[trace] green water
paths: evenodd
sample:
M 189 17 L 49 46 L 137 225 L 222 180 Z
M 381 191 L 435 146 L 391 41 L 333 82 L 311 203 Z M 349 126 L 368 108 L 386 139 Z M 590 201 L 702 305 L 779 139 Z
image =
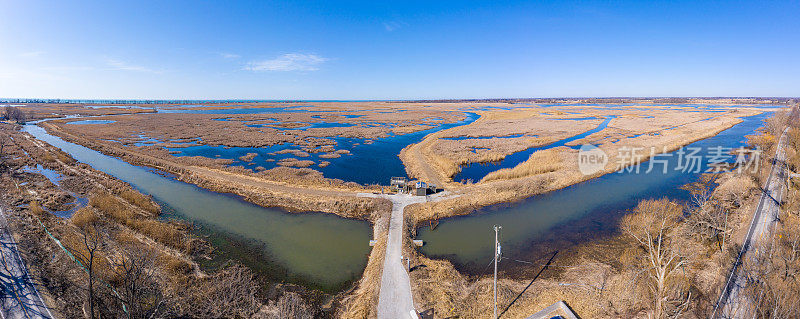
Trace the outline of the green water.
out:
M 154 170 L 136 166 L 85 147 L 65 141 L 48 133 L 42 128 L 31 123 L 23 129 L 37 138 L 61 149 L 79 161 L 129 183 L 144 193 L 152 195 L 164 208 L 167 213 L 193 222 L 200 226 L 200 233 L 207 237 L 217 250 L 217 262 L 230 258 L 240 261 L 271 281 L 295 283 L 328 291 L 344 289 L 348 283 L 359 278 L 366 264 L 371 232 L 369 222 L 345 219 L 331 214 L 315 213 L 293 214 L 279 209 L 262 207 L 243 201 L 239 197 L 210 191 L 158 174 Z

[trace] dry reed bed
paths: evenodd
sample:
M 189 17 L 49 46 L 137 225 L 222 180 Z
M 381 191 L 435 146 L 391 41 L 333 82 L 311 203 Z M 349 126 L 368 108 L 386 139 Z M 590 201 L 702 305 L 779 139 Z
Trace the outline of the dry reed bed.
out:
M 543 267 L 549 257 L 530 259 L 534 264 L 515 264 L 518 269 L 506 273 L 513 261 L 505 260 L 501 263 L 498 290 L 499 311 L 509 310 L 502 317 L 515 318 L 526 317 L 562 299 L 582 318 L 645 318 L 652 303 L 646 275 L 641 272 L 646 265 L 635 241 L 624 232 L 620 231 L 592 241 L 565 248 L 549 247 L 558 251 L 551 265 L 531 285 L 531 281 Z M 425 265 L 410 273 L 416 304 L 421 310 L 434 309 L 437 317 L 483 318 L 493 310 L 493 296 L 491 270 L 488 275 L 468 276 L 459 273 L 449 261 L 428 259 L 413 247 L 407 246 L 405 254 L 412 256 L 412 265 Z M 691 305 L 684 318 L 706 318 L 724 282 L 729 264 L 733 262 L 742 237 L 733 236 L 734 244 L 728 244 L 722 252 L 714 242 L 705 242 L 696 238 L 688 224 L 684 223 L 670 231 L 682 256 L 689 257 L 682 273 L 692 290 Z M 749 222 L 748 216 L 755 206 L 757 199 L 757 186 L 749 176 L 737 176 L 728 172 L 719 181 L 716 195 L 726 199 L 730 193 L 742 196 L 742 204 L 730 213 L 729 224 L 736 233 L 746 232 Z
M 386 200 L 356 197 L 355 192 L 372 191 L 357 184 L 322 178 L 321 173 L 308 169 L 277 168 L 257 173 L 238 167 L 219 169 L 187 165 L 135 152 L 127 148 L 116 146 L 109 142 L 92 141 L 63 131 L 57 126 L 45 122 L 44 126 L 52 133 L 71 141 L 100 151 L 107 155 L 119 157 L 130 163 L 153 167 L 176 175 L 178 180 L 197 185 L 213 191 L 236 194 L 253 203 L 268 207 L 279 207 L 292 211 L 315 211 L 335 214 L 348 218 L 369 219 L 371 215 L 387 208 Z M 266 176 L 273 177 L 269 181 Z M 276 176 L 284 178 L 279 180 Z
M 199 275 L 204 276 L 190 257 L 203 245 L 188 232 L 187 228 L 179 223 L 156 220 L 161 210 L 149 197 L 135 191 L 127 184 L 75 161 L 49 145 L 34 143 L 23 134 L 4 127 L 0 135 L 14 135 L 14 143 L 3 148 L 9 170 L 0 175 L 3 202 L 17 206 L 28 203 L 27 208 L 6 210 L 9 221 L 29 267 L 35 278 L 47 278 L 39 288 L 56 314 L 68 317 L 78 316 L 81 307 L 75 307 L 85 295 L 80 286 L 85 284 L 85 273 L 57 247 L 40 226 L 40 221 L 73 253 L 82 254 L 86 252 L 81 231 L 91 224 L 101 225 L 103 240 L 103 250 L 97 253 L 94 267 L 99 278 L 117 285 L 120 281 L 118 263 L 124 251 L 132 251 L 153 256 L 160 262 L 149 265 L 166 294 L 173 294 L 185 288 L 183 284 Z M 71 201 L 71 196 L 64 195 L 67 191 L 90 198 L 89 206 L 80 209 L 69 219 L 62 219 L 45 211 L 46 206 L 57 206 L 58 202 L 42 206 L 39 201 L 52 201 L 52 194 L 63 194 L 58 196 L 60 202 Z M 63 175 L 59 187 L 37 173 L 14 173 L 23 166 L 35 166 L 37 163 L 54 170 Z
M 542 265 L 530 265 L 528 278 L 519 280 L 508 278 L 499 280 L 499 302 L 501 312 L 515 297 L 519 298 L 504 316 L 512 318 L 528 316 L 559 300 L 564 300 L 580 316 L 586 318 L 647 318 L 653 306 L 652 290 L 646 284 L 647 276 L 640 276 L 644 266 L 638 244 L 622 231 L 601 239 L 560 250 L 553 267 L 546 269 L 541 277 L 534 282 L 523 295 L 519 295 Z M 679 278 L 669 284 L 691 292 L 689 307 L 682 317 L 691 318 L 708 317 L 724 284 L 728 271 L 742 242 L 760 194 L 758 180 L 770 166 L 765 164 L 759 173 L 738 175 L 734 172 L 722 174 L 716 181 L 713 197 L 730 210 L 725 221 L 731 228 L 731 242 L 719 249 L 717 241 L 709 241 L 697 233 L 690 219 L 682 220 L 669 233 L 671 243 L 686 261 Z M 486 276 L 469 278 L 458 273 L 448 261 L 430 260 L 421 255 L 412 247 L 407 247 L 407 253 L 415 257 L 415 262 L 426 266 L 411 274 L 417 303 L 423 309 L 433 308 L 440 317 L 481 318 L 492 311 L 492 299 L 491 278 Z M 750 145 L 757 145 L 768 151 L 765 161 L 774 153 L 775 135 L 768 131 L 748 137 Z M 690 126 L 684 133 L 693 136 L 699 133 Z
M 463 196 L 435 202 L 409 206 L 410 217 L 414 223 L 456 215 L 467 214 L 480 207 L 503 202 L 511 202 L 558 189 L 610 173 L 617 171 L 620 164 L 631 165 L 630 161 L 626 159 L 624 147 L 641 147 L 641 162 L 648 160 L 650 155 L 649 150 L 653 149 L 655 154 L 673 151 L 684 145 L 713 136 L 741 122 L 738 116 L 755 115 L 757 111 L 743 111 L 716 117 L 710 120 L 689 122 L 656 136 L 644 135 L 612 142 L 617 137 L 607 137 L 605 132 L 596 133 L 579 142 L 595 143 L 608 155 L 609 159 L 605 169 L 591 175 L 584 175 L 577 169 L 577 150 L 565 148 L 552 149 L 547 152 L 536 152 L 526 161 L 514 168 L 495 172 L 489 175 L 481 182 L 477 184 L 465 185 L 451 182 L 447 185 Z M 406 148 L 403 161 L 409 164 L 406 168 L 413 171 L 419 162 L 407 160 L 412 153 Z M 418 145 L 423 146 L 427 139 Z
M 84 106 L 84 104 L 68 104 L 46 103 L 32 103 L 28 104 L 20 104 L 20 109 L 25 113 L 27 120 L 31 120 L 51 118 L 56 118 L 73 115 L 90 116 L 115 115 L 133 113 L 154 113 L 153 109 L 129 109 L 108 107 L 98 108 L 89 108 Z
M 420 143 L 408 147 L 400 154 L 410 176 L 455 188 L 461 188 L 461 183 L 451 183 L 451 177 L 460 171 L 459 166 L 469 163 L 493 161 L 502 159 L 507 155 L 532 147 L 536 147 L 586 131 L 597 126 L 601 120 L 563 120 L 596 117 L 615 116 L 608 128 L 582 141 L 573 142 L 572 145 L 587 141 L 598 143 L 631 142 L 630 138 L 639 135 L 650 135 L 668 129 L 672 130 L 701 121 L 707 121 L 710 128 L 719 125 L 718 118 L 727 119 L 734 116 L 754 114 L 752 109 L 731 109 L 723 113 L 703 112 L 690 112 L 662 107 L 628 107 L 624 110 L 616 110 L 599 107 L 580 107 L 547 108 L 481 112 L 481 118 L 469 125 L 458 127 L 430 135 Z M 447 140 L 442 138 L 456 137 L 474 137 L 477 139 L 459 140 Z M 517 138 L 479 138 L 495 136 L 512 136 L 516 134 L 524 135 Z M 661 142 L 662 146 L 673 147 L 673 142 Z M 673 132 L 664 132 L 669 135 Z
M 191 141 L 201 145 L 244 147 L 261 147 L 287 143 L 292 143 L 306 149 L 335 144 L 334 137 L 355 138 L 376 138 L 387 137 L 391 134 L 404 134 L 427 129 L 439 124 L 455 122 L 463 118 L 462 114 L 446 111 L 419 109 L 412 112 L 385 113 L 374 111 L 361 111 L 354 113 L 361 117 L 350 118 L 342 115 L 343 110 L 290 113 L 258 114 L 222 114 L 218 115 L 202 114 L 141 114 L 113 117 L 116 123 L 97 125 L 84 125 L 64 126 L 64 129 L 95 139 L 108 139 L 127 144 L 141 141 L 138 134 L 157 139 L 164 144 L 174 140 Z M 335 122 L 353 125 L 349 127 L 337 127 L 309 128 L 301 130 L 286 130 L 280 128 L 301 128 L 311 123 L 323 122 Z M 265 125 L 261 127 L 245 126 L 253 124 Z M 70 120 L 54 121 L 60 124 Z

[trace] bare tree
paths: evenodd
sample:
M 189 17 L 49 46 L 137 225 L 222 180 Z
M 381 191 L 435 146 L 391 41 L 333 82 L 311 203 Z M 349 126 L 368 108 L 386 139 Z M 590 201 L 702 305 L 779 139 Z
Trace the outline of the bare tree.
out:
M 653 300 L 652 317 L 656 319 L 677 317 L 688 307 L 691 296 L 679 282 L 678 270 L 684 266 L 686 260 L 673 245 L 672 235 L 674 229 L 682 219 L 683 211 L 681 206 L 666 199 L 659 200 L 648 200 L 640 202 L 633 212 L 622 219 L 622 227 L 643 252 L 649 279 L 649 287 Z
M 86 223 L 83 227 L 79 227 L 80 237 L 80 242 L 76 245 L 68 248 L 72 254 L 85 268 L 88 278 L 88 283 L 87 296 L 89 304 L 89 310 L 90 318 L 95 318 L 96 290 L 95 292 L 96 270 L 96 264 L 99 253 L 102 247 L 102 235 L 100 226 L 98 220 L 93 220 Z
M 5 153 L 4 153 L 7 142 L 7 138 L 5 134 L 0 134 L 0 172 L 3 172 L 5 168 L 6 163 L 5 162 Z
M 746 259 L 743 265 L 743 271 L 748 282 L 743 292 L 752 303 L 752 316 L 762 318 L 800 318 L 800 310 L 797 306 L 800 302 L 800 281 L 798 281 L 800 266 L 796 259 L 786 258 L 792 253 L 784 248 L 781 243 L 775 242 L 762 247 L 755 257 Z
M 698 180 L 692 183 L 687 184 L 681 187 L 681 188 L 690 192 L 692 204 L 697 207 L 702 207 L 707 205 L 712 199 L 714 191 L 714 186 L 717 182 L 718 174 L 702 174 Z
M 20 124 L 24 123 L 26 119 L 26 117 L 23 111 L 17 107 L 7 106 L 6 105 L 3 115 L 4 119 L 8 120 L 12 120 Z
M 707 240 L 715 240 L 719 247 L 720 251 L 724 250 L 726 239 L 732 230 L 728 225 L 728 216 L 729 212 L 732 208 L 729 202 L 724 202 L 715 197 L 715 186 L 717 183 L 718 174 L 703 174 L 698 180 L 692 183 L 682 186 L 682 189 L 689 191 L 691 195 L 691 203 L 689 207 L 690 214 L 688 220 L 688 222 L 694 233 L 702 237 Z
M 156 264 L 156 260 L 151 251 L 138 249 L 129 247 L 122 250 L 118 259 L 114 262 L 115 284 L 118 288 L 119 295 L 111 296 L 120 300 L 125 306 L 127 310 L 127 317 L 139 319 L 152 318 L 157 315 L 164 303 L 165 299 L 156 277 L 154 268 L 152 266 Z

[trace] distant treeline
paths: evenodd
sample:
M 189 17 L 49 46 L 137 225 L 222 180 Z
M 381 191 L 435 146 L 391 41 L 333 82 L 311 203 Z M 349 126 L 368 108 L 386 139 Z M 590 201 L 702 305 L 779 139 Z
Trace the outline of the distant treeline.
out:
M 422 100 L 151 100 L 129 99 L 32 99 L 28 98 L 20 99 L 0 98 L 0 103 L 19 103 L 30 104 L 34 103 L 45 104 L 184 104 L 211 104 L 234 103 L 287 103 L 310 102 L 363 102 L 386 101 L 406 103 L 537 103 L 640 103 L 644 102 L 655 103 L 692 103 L 697 102 L 729 99 L 739 103 L 780 104 L 788 104 L 798 102 L 800 98 L 784 97 L 609 97 L 603 98 L 579 97 L 577 98 L 497 98 L 475 99 L 444 99 Z
M 575 98 L 506 98 L 484 99 L 448 99 L 426 100 L 407 100 L 398 102 L 415 103 L 509 103 L 640 103 L 644 102 L 653 103 L 693 103 L 697 102 L 729 99 L 739 103 L 788 104 L 800 100 L 800 98 L 782 97 L 612 97 L 602 98 L 579 97 Z
M 85 100 L 79 99 L 0 99 L 0 103 L 30 103 L 65 104 L 199 104 L 222 103 L 259 103 L 282 102 L 298 102 L 300 101 L 280 100 L 146 100 L 106 99 L 89 99 Z

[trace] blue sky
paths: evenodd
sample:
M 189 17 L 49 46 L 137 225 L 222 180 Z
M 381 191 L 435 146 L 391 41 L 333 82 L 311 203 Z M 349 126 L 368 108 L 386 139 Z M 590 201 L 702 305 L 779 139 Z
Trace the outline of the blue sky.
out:
M 600 96 L 800 96 L 800 1 L 705 2 L 701 1 L 582 1 L 406 1 L 395 3 L 380 1 L 76 1 L 0 0 L 0 97 L 43 98 L 225 99 L 236 98 L 281 99 L 395 99 Z

